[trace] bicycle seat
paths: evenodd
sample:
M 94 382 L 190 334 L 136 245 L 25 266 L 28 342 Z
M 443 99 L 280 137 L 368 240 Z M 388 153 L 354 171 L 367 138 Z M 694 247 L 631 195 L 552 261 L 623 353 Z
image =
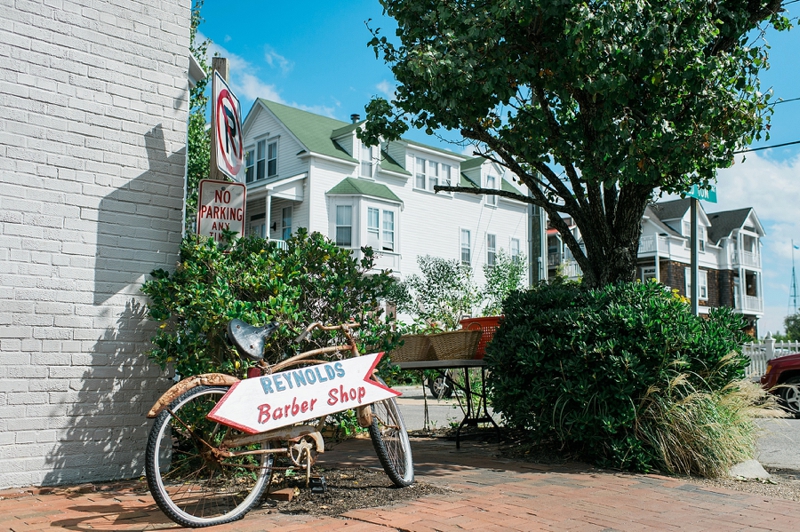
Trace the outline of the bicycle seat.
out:
M 248 324 L 238 319 L 234 319 L 229 322 L 227 330 L 228 337 L 241 355 L 255 361 L 260 361 L 263 357 L 263 353 L 265 341 L 279 326 L 277 322 L 273 322 L 261 327 Z

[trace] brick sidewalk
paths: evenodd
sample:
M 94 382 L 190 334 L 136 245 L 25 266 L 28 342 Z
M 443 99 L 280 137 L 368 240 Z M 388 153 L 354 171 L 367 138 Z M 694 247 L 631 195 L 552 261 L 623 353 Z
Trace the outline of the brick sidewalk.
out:
M 493 445 L 466 442 L 458 452 L 451 441 L 416 439 L 412 442 L 417 480 L 450 489 L 449 493 L 388 507 L 354 510 L 338 518 L 281 515 L 259 510 L 250 512 L 244 520 L 211 529 L 215 531 L 248 531 L 279 530 L 283 532 L 345 530 L 354 532 L 371 531 L 513 531 L 546 530 L 560 531 L 669 530 L 704 531 L 769 530 L 784 531 L 793 529 L 800 520 L 800 503 L 724 490 L 712 490 L 662 476 L 617 474 L 580 465 L 546 466 L 495 458 Z M 136 491 L 136 483 L 121 483 L 86 492 L 94 486 L 59 489 L 19 489 L 0 492 L 0 529 L 17 532 L 54 529 L 105 531 L 178 529 L 157 508 L 149 494 Z M 323 465 L 380 467 L 369 440 L 354 440 L 337 446 L 320 457 Z

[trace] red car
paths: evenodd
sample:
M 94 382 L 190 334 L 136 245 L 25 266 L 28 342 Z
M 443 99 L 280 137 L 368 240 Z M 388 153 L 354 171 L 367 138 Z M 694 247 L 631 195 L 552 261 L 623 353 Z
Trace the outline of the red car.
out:
M 760 382 L 764 388 L 778 395 L 784 407 L 797 417 L 800 417 L 800 353 L 796 353 L 772 359 L 767 362 L 767 366 L 765 374 L 761 377 Z

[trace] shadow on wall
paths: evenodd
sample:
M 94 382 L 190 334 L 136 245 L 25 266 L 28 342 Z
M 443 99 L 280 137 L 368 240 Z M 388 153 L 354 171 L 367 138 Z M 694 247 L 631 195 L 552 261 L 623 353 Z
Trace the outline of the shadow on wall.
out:
M 145 445 L 150 424 L 145 416 L 150 407 L 171 382 L 159 368 L 147 359 L 146 352 L 156 324 L 147 320 L 144 300 L 139 290 L 142 281 L 155 268 L 174 269 L 180 242 L 182 194 L 184 174 L 185 149 L 171 155 L 167 154 L 161 125 L 144 135 L 150 169 L 102 199 L 98 210 L 96 256 L 94 275 L 92 317 L 94 325 L 89 331 L 106 330 L 85 354 L 73 355 L 73 366 L 52 368 L 53 372 L 68 371 L 69 389 L 62 397 L 61 404 L 52 406 L 60 409 L 52 421 L 57 424 L 58 441 L 46 460 L 51 469 L 42 482 L 46 485 L 131 478 L 143 475 Z M 85 338 L 84 345 L 91 343 L 91 338 Z

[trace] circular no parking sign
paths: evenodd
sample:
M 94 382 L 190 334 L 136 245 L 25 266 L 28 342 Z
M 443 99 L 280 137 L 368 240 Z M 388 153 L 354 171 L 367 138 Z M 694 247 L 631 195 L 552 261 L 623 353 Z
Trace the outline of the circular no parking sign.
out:
M 220 171 L 235 179 L 242 166 L 243 160 L 243 146 L 239 102 L 228 86 L 224 79 L 215 70 L 214 85 L 214 98 L 217 165 Z

